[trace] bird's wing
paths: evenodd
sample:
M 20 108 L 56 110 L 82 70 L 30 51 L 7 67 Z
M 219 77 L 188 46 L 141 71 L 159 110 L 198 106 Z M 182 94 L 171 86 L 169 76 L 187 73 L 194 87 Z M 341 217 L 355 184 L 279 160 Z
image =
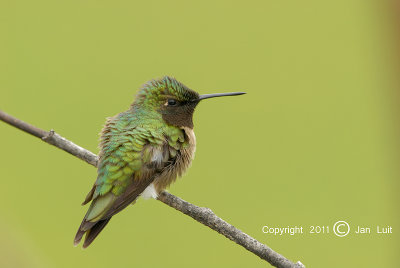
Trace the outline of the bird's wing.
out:
M 109 121 L 103 131 L 101 141 L 101 151 L 98 169 L 98 177 L 92 189 L 89 193 L 84 202 L 85 204 L 92 200 L 91 205 L 84 218 L 75 239 L 75 243 L 79 243 L 84 233 L 95 227 L 100 222 L 104 228 L 105 225 L 111 217 L 133 202 L 160 173 L 174 163 L 179 154 L 179 148 L 184 141 L 182 130 L 172 135 L 168 135 L 167 139 L 162 132 L 156 131 L 150 131 L 144 128 L 135 126 L 134 128 L 120 128 L 111 121 Z

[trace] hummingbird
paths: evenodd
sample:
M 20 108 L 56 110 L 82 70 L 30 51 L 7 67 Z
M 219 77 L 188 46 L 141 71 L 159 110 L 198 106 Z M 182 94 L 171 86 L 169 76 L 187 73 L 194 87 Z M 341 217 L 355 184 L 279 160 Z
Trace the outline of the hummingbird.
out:
M 245 92 L 221 93 L 200 95 L 172 77 L 166 76 L 162 78 L 149 81 L 141 87 L 129 109 L 112 117 L 108 118 L 100 134 L 98 170 L 97 171 L 97 179 L 81 205 L 91 202 L 90 206 L 79 227 L 74 240 L 74 245 L 77 246 L 85 234 L 83 249 L 89 246 L 109 222 L 112 217 L 130 204 L 134 204 L 139 197 L 146 199 L 152 198 L 156 199 L 161 191 L 165 189 L 186 171 L 193 159 L 196 147 L 196 140 L 193 128 L 193 114 L 197 105 L 203 100 L 216 97 L 241 95 Z

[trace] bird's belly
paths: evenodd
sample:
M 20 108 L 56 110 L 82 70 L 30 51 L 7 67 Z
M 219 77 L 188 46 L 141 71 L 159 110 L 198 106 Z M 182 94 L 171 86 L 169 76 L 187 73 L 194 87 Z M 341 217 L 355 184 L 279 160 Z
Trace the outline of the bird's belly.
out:
M 152 183 L 142 192 L 141 197 L 145 199 L 149 199 L 151 198 L 156 199 L 158 196 L 158 194 L 155 188 L 155 187 L 154 183 Z

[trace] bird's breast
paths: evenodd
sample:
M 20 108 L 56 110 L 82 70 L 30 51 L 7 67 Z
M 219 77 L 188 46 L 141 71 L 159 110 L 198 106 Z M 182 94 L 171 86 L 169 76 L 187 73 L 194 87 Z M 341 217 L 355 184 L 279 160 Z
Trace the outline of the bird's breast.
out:
M 195 154 L 196 146 L 196 138 L 193 129 L 187 127 L 183 127 L 182 130 L 184 134 L 184 141 L 180 149 L 178 150 L 176 155 L 171 164 L 154 180 L 154 184 L 155 188 L 158 193 L 165 189 L 172 183 L 177 179 L 175 178 L 182 176 L 185 172 L 190 166 Z

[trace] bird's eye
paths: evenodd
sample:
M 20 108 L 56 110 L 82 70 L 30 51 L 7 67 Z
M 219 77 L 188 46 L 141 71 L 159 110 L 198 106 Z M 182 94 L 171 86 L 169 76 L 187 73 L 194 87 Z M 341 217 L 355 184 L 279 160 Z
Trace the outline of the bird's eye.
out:
M 168 102 L 168 106 L 176 106 L 178 102 L 174 99 L 168 99 L 167 104 Z

